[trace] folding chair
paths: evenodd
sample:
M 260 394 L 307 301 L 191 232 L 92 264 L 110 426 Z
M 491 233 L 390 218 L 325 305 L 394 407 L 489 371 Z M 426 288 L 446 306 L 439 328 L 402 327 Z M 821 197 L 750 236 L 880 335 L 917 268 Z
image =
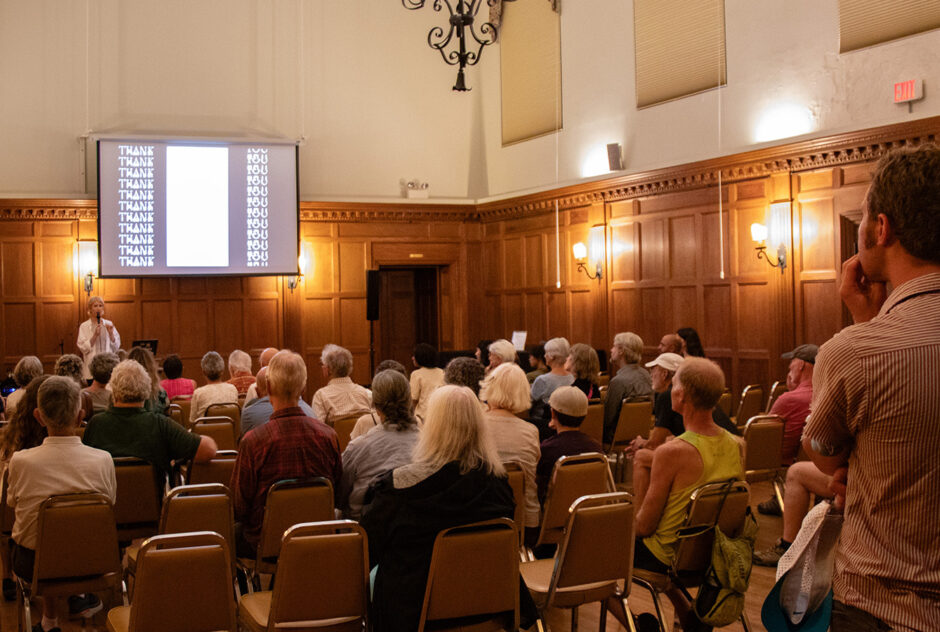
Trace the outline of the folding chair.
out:
M 771 387 L 770 393 L 765 411 L 767 413 L 769 413 L 779 396 L 788 391 L 785 381 L 775 381 Z
M 363 528 L 353 521 L 342 520 L 299 524 L 287 529 L 282 539 L 277 581 L 272 591 L 258 592 L 242 596 L 239 601 L 239 620 L 243 627 L 254 632 L 272 632 L 285 629 L 313 629 L 324 632 L 362 631 L 368 629 L 369 569 L 367 536 Z
M 219 450 L 211 460 L 199 463 L 193 462 L 186 467 L 185 479 L 186 485 L 193 485 L 211 483 L 218 483 L 229 487 L 237 454 L 237 450 Z
M 716 523 L 728 537 L 737 537 L 743 528 L 750 502 L 750 492 L 747 483 L 742 481 L 722 481 L 703 485 L 692 492 L 686 516 L 678 531 L 679 539 L 675 557 L 668 573 L 662 574 L 634 568 L 632 582 L 649 590 L 662 632 L 667 630 L 659 595 L 675 589 L 685 589 L 699 585 L 710 564 L 714 535 L 713 527 Z M 745 632 L 749 630 L 746 614 L 742 612 L 741 620 Z
M 172 398 L 171 405 L 180 406 L 182 424 L 184 428 L 189 428 L 190 424 L 191 403 L 191 396 L 180 396 Z
M 237 438 L 241 433 L 241 407 L 237 401 L 230 403 L 217 403 L 209 405 L 204 413 L 203 417 L 211 417 L 215 416 L 222 417 L 228 417 L 232 422 Z
M 345 450 L 351 439 L 351 433 L 361 415 L 332 419 L 330 423 L 337 435 L 340 453 Z
M 236 606 L 232 587 L 231 556 L 228 544 L 220 534 L 209 532 L 192 532 L 179 534 L 158 535 L 145 541 L 141 547 L 138 558 L 137 584 L 132 605 L 112 608 L 108 613 L 107 628 L 110 632 L 187 632 L 195 630 L 237 632 Z
M 114 517 L 116 521 L 119 541 L 125 546 L 135 539 L 156 535 L 158 531 L 164 487 L 164 480 L 159 480 L 155 469 L 149 462 L 133 457 L 115 457 L 114 461 L 116 478 L 116 499 L 114 507 Z
M 20 630 L 32 630 L 30 607 L 30 597 L 52 598 L 88 592 L 99 592 L 105 590 L 119 591 L 122 579 L 115 515 L 109 497 L 96 493 L 55 495 L 42 502 L 38 516 L 38 535 L 32 581 L 28 583 L 17 576 Z
M 525 476 L 521 466 L 518 462 L 507 462 L 503 464 L 507 472 L 508 482 L 511 488 L 515 505 L 513 517 L 513 521 L 518 531 L 520 552 L 523 560 L 525 559 L 524 546 L 525 520 Z
M 763 401 L 763 388 L 758 384 L 752 384 L 747 386 L 743 389 L 737 409 L 736 415 L 732 419 L 739 427 L 744 425 L 749 419 L 755 415 L 760 414 Z
M 578 455 L 561 457 L 555 464 L 543 506 L 539 537 L 536 546 L 552 543 L 557 544 L 561 542 L 564 536 L 564 529 L 572 503 L 581 496 L 608 493 L 616 491 L 614 482 L 606 457 L 598 453 L 587 453 Z
M 418 632 L 430 629 L 437 631 L 467 629 L 461 619 L 474 616 L 474 629 L 519 630 L 519 592 L 520 588 L 516 530 L 511 520 L 501 518 L 447 529 L 437 535 L 433 548 L 425 594 L 418 626 Z M 488 614 L 491 627 L 476 619 Z
M 209 417 L 205 416 L 197 419 L 193 424 L 190 431 L 197 434 L 211 437 L 216 442 L 218 449 L 229 450 L 237 450 L 237 434 L 235 422 L 229 416 L 215 416 Z
M 187 428 L 187 424 L 184 420 L 182 407 L 176 403 L 170 403 L 167 409 L 167 416 L 171 418 L 176 424 L 184 428 Z
M 571 631 L 576 632 L 578 627 L 578 606 L 600 601 L 599 631 L 606 630 L 607 599 L 615 596 L 621 600 L 629 621 L 633 619 L 626 599 L 629 594 L 633 564 L 634 524 L 634 509 L 631 495 L 623 492 L 583 496 L 574 502 L 569 510 L 562 541 L 555 559 L 545 559 L 522 563 L 520 570 L 524 581 L 540 606 L 540 613 L 550 607 L 571 609 Z M 623 592 L 618 589 L 618 581 L 623 583 Z M 539 629 L 544 629 L 541 619 Z
M 775 494 L 781 508 L 783 505 L 783 485 L 786 469 L 782 462 L 782 451 L 785 421 L 778 415 L 763 414 L 751 417 L 745 426 L 744 435 L 745 446 L 744 457 L 745 480 L 749 483 L 772 480 Z
M 621 409 L 610 450 L 615 450 L 628 444 L 638 435 L 647 438 L 653 425 L 652 410 L 652 401 L 648 400 L 624 402 Z
M 592 438 L 599 444 L 603 444 L 603 434 L 604 408 L 603 404 L 589 404 L 587 414 L 579 429 L 584 434 Z
M 334 519 L 334 495 L 331 481 L 323 476 L 303 479 L 289 479 L 279 481 L 270 486 L 266 498 L 260 539 L 255 560 L 239 559 L 238 564 L 250 574 L 252 580 L 250 587 L 257 582 L 260 574 L 273 574 L 276 569 L 283 535 L 287 529 L 300 523 L 328 521 Z
M 729 390 L 725 390 L 719 398 L 718 407 L 722 409 L 725 414 L 730 418 L 732 417 L 732 409 L 733 399 L 731 394 Z

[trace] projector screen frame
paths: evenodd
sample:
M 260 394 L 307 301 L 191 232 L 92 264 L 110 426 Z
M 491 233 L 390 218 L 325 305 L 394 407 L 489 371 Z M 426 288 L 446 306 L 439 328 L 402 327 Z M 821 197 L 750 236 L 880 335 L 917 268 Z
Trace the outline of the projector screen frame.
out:
M 96 219 L 97 279 L 124 279 L 147 278 L 159 279 L 178 278 L 209 278 L 300 276 L 304 274 L 299 265 L 302 239 L 300 217 L 299 154 L 299 142 L 295 140 L 253 137 L 240 138 L 230 137 L 193 137 L 158 135 L 94 135 L 96 154 Z M 208 273 L 204 272 L 188 273 L 126 274 L 103 274 L 102 269 L 101 239 L 102 231 L 101 196 L 101 141 L 140 143 L 154 142 L 170 145 L 220 146 L 245 145 L 292 145 L 294 150 L 294 180 L 296 239 L 294 260 L 296 267 L 294 272 L 228 272 Z

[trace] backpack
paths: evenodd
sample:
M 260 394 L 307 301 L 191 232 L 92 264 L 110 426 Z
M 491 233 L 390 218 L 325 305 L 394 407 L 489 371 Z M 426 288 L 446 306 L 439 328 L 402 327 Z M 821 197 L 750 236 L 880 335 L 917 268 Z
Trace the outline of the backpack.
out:
M 704 623 L 713 627 L 719 627 L 731 624 L 740 617 L 745 605 L 745 596 L 751 572 L 753 551 L 758 529 L 757 522 L 749 506 L 746 511 L 744 527 L 738 537 L 733 538 L 727 537 L 718 526 L 714 526 L 714 541 L 711 557 L 711 562 L 693 605 L 693 609 L 697 617 Z

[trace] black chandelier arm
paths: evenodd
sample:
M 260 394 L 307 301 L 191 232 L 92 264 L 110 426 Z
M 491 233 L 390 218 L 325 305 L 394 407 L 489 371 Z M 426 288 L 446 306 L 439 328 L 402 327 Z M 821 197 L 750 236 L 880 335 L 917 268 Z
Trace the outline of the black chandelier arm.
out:
M 428 44 L 431 48 L 439 51 L 446 62 L 452 65 L 457 62 L 451 62 L 447 60 L 447 55 L 444 50 L 449 44 L 453 38 L 454 32 L 452 27 L 445 36 L 443 28 L 438 26 L 431 29 L 428 34 L 427 40 Z
M 402 0 L 402 3 L 405 9 L 414 10 L 423 8 L 425 4 L 425 0 Z
M 601 278 L 602 276 L 599 266 L 595 274 L 592 276 L 584 262 L 579 262 L 577 267 L 578 271 L 584 272 L 590 280 L 596 280 Z
M 775 258 L 772 262 L 769 256 L 766 252 L 766 248 L 767 247 L 763 246 L 756 247 L 758 259 L 763 259 L 772 267 L 780 267 L 780 262 L 779 258 Z

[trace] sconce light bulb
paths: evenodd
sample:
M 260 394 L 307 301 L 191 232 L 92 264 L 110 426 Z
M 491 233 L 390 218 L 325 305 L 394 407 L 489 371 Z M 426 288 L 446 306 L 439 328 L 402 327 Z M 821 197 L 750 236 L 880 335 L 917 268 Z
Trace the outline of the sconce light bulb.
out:
M 768 233 L 767 227 L 762 224 L 758 223 L 752 223 L 751 228 L 751 232 L 752 240 L 758 243 L 762 243 L 766 241 Z
M 573 254 L 575 259 L 580 261 L 585 259 L 587 255 L 587 250 L 585 244 L 582 242 L 578 242 L 573 245 Z

